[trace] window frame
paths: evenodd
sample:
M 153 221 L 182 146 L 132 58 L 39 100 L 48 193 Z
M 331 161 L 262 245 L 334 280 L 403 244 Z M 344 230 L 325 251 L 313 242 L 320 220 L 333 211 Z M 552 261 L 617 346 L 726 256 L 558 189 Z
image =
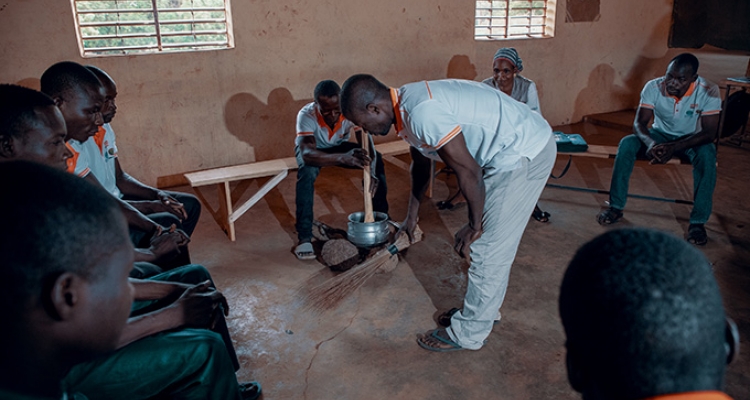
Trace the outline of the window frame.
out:
M 147 9 L 110 9 L 78 10 L 76 3 L 116 2 L 116 4 L 124 0 L 70 0 L 76 30 L 77 42 L 81 56 L 85 58 L 108 57 L 159 54 L 169 54 L 185 52 L 220 50 L 235 48 L 231 8 L 231 0 L 223 0 L 224 7 L 196 7 L 160 8 L 157 4 L 158 0 L 141 0 L 141 2 L 151 2 L 153 8 Z M 85 48 L 85 40 L 109 39 L 146 38 L 156 38 L 156 45 L 124 46 Z M 124 21 L 82 22 L 80 15 L 107 14 L 117 14 L 119 20 L 119 14 L 133 14 L 136 13 L 154 13 L 151 21 Z M 83 29 L 97 26 L 118 28 L 126 26 L 149 26 L 154 28 L 154 33 L 89 35 L 84 34 Z M 216 41 L 206 41 L 190 43 L 165 43 L 164 39 L 169 37 L 206 35 L 207 34 L 217 34 L 226 35 L 226 40 Z M 174 12 L 224 12 L 224 18 L 198 18 L 194 17 L 186 19 L 168 19 L 160 20 L 159 15 Z M 226 30 L 196 30 L 194 25 L 203 23 L 224 23 Z M 170 25 L 190 25 L 192 29 L 186 35 L 183 31 L 167 32 L 162 31 L 164 27 Z
M 478 41 L 510 40 L 525 39 L 538 39 L 554 37 L 557 0 L 475 0 L 474 39 Z M 533 11 L 541 8 L 534 7 L 533 2 L 544 1 L 543 16 L 534 16 Z M 509 16 L 511 10 L 529 10 L 529 15 Z M 534 24 L 531 18 L 542 18 L 542 24 Z M 513 19 L 519 20 L 526 19 L 526 24 L 511 23 Z M 525 27 L 522 32 L 511 32 L 511 28 Z M 513 3 L 528 3 L 528 6 L 523 7 L 517 6 L 513 8 Z M 541 27 L 541 32 L 532 32 L 534 27 Z M 506 15 L 493 15 L 502 10 Z M 494 24 L 495 21 L 504 20 L 503 24 Z M 493 33 L 493 28 L 503 32 Z M 479 15 L 488 11 L 490 15 Z

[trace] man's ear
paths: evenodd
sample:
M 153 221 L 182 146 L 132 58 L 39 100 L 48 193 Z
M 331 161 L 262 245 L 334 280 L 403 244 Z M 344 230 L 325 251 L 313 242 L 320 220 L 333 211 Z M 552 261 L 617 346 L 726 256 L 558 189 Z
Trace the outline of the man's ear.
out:
M 56 106 L 59 108 L 61 108 L 65 103 L 64 99 L 60 96 L 56 96 L 52 98 L 55 105 Z
M 83 287 L 85 283 L 84 279 L 74 273 L 66 272 L 58 276 L 54 281 L 49 291 L 49 296 L 48 303 L 50 307 L 49 311 L 53 313 L 52 317 L 63 321 L 72 319 L 81 299 Z
M 586 381 L 585 374 L 578 356 L 568 343 L 566 343 L 566 366 L 569 383 L 574 390 L 582 394 L 585 389 Z
M 0 156 L 10 159 L 14 158 L 16 153 L 14 140 L 12 136 L 7 134 L 0 134 Z
M 369 113 L 379 114 L 381 111 L 379 107 L 377 105 L 373 103 L 369 103 L 368 105 L 367 103 L 366 109 L 368 112 Z
M 735 359 L 739 356 L 740 348 L 740 339 L 738 329 L 736 323 L 730 318 L 726 316 L 725 335 L 725 346 L 727 358 L 726 362 L 729 364 Z

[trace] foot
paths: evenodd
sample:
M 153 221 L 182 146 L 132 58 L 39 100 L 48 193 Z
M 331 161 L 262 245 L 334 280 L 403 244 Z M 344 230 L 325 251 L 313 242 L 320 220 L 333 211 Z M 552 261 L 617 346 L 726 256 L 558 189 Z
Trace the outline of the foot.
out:
M 549 218 L 551 215 L 550 213 L 543 211 L 537 206 L 536 206 L 534 212 L 533 210 L 532 216 L 535 220 L 540 222 L 545 223 L 549 222 Z
M 423 348 L 430 351 L 439 352 L 447 352 L 463 350 L 463 348 L 452 340 L 450 338 L 445 329 L 437 329 L 418 335 L 417 343 Z
M 302 242 L 295 248 L 294 253 L 299 260 L 312 260 L 316 258 L 316 256 L 311 242 Z
M 242 400 L 255 400 L 259 398 L 262 392 L 261 386 L 259 382 L 255 381 L 250 381 L 252 382 L 243 383 L 239 385 L 240 392 Z
M 688 229 L 687 240 L 689 242 L 692 244 L 702 246 L 706 244 L 708 239 L 706 230 L 704 224 L 690 224 Z
M 597 220 L 600 225 L 609 225 L 615 223 L 623 217 L 623 211 L 613 207 L 609 207 L 603 211 L 597 216 Z

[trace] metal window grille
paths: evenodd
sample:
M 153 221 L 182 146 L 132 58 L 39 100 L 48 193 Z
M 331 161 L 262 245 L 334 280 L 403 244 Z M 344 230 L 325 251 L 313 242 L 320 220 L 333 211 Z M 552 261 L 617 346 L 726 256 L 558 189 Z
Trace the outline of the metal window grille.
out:
M 556 5 L 556 0 L 476 0 L 475 31 L 474 36 L 476 40 L 500 40 L 530 38 L 545 38 L 554 36 L 554 25 Z
M 71 0 L 76 26 L 80 51 L 83 57 L 144 54 L 168 52 L 191 51 L 234 48 L 229 0 Z

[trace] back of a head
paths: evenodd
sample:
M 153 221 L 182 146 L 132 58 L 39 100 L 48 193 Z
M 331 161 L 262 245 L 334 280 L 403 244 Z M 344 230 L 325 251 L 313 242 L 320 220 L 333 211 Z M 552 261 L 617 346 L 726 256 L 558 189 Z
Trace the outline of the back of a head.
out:
M 72 272 L 88 279 L 97 279 L 104 271 L 97 263 L 128 241 L 124 218 L 115 201 L 107 192 L 71 174 L 39 164 L 22 161 L 0 163 L 0 180 L 3 184 L 4 195 L 0 197 L 0 207 L 4 215 L 3 227 L 0 231 L 0 273 L 8 283 L 0 293 L 0 306 L 9 317 L 10 324 L 23 319 L 28 308 L 44 306 L 39 304 L 43 292 L 56 277 L 65 272 Z
M 724 343 L 725 316 L 718 287 L 708 262 L 700 252 L 683 240 L 658 231 L 642 229 L 624 229 L 607 232 L 586 244 L 575 255 L 564 276 L 559 300 L 560 312 L 567 339 L 568 356 L 584 380 L 576 389 L 584 393 L 593 388 L 606 399 L 640 399 L 661 394 L 703 390 L 717 390 L 721 388 L 726 359 Z
M 358 74 L 352 76 L 345 81 L 341 88 L 340 100 L 342 112 L 347 119 L 352 119 L 352 113 L 357 112 L 364 111 L 368 104 L 372 103 L 376 100 L 388 95 L 388 87 L 371 75 L 363 74 Z
M 675 67 L 680 68 L 685 67 L 689 67 L 693 72 L 693 74 L 697 74 L 699 66 L 699 61 L 695 55 L 688 53 L 681 53 L 673 58 L 670 62 L 670 64 L 674 63 Z
M 326 97 L 331 98 L 339 95 L 341 90 L 339 86 L 335 81 L 331 80 L 323 80 L 317 84 L 314 90 L 314 99 L 317 103 L 320 97 Z
M 65 98 L 66 94 L 74 90 L 81 88 L 98 88 L 101 84 L 97 77 L 87 68 L 77 63 L 69 61 L 63 61 L 55 64 L 48 68 L 43 74 L 41 78 L 41 91 L 49 96 L 54 98 L 58 97 Z
M 54 105 L 53 100 L 48 96 L 35 90 L 16 85 L 6 84 L 0 84 L 0 135 L 21 138 L 26 132 L 40 123 L 35 111 L 36 109 Z

